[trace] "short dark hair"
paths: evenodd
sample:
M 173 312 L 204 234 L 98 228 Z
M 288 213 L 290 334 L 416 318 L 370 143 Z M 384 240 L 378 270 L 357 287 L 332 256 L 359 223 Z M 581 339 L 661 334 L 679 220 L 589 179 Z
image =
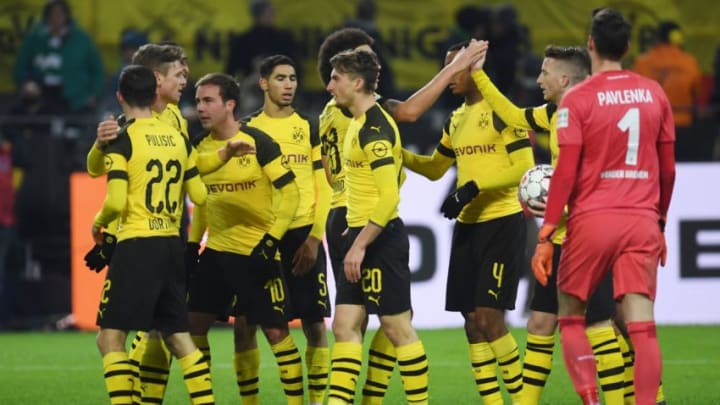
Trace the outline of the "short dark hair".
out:
M 132 107 L 151 107 L 155 99 L 156 94 L 157 82 L 153 71 L 149 67 L 138 65 L 128 65 L 120 72 L 118 83 L 118 90 L 125 102 Z
M 262 60 L 259 69 L 260 77 L 267 79 L 272 73 L 275 67 L 281 65 L 291 65 L 297 72 L 297 68 L 295 62 L 289 57 L 285 55 L 272 55 Z
M 168 70 L 169 64 L 177 61 L 187 65 L 187 56 L 183 48 L 174 44 L 160 44 L 150 43 L 141 46 L 133 55 L 132 62 L 134 64 L 145 66 L 153 70 L 166 74 Z
M 593 10 L 592 17 L 591 31 L 590 35 L 594 42 L 596 51 L 600 57 L 615 61 L 620 61 L 628 49 L 632 26 L 629 21 L 625 19 L 621 13 L 616 10 L 609 8 L 601 8 Z
M 200 78 L 195 84 L 195 88 L 205 85 L 215 85 L 219 87 L 219 94 L 223 103 L 231 100 L 235 102 L 237 108 L 239 105 L 240 91 L 240 87 L 237 81 L 230 75 L 223 73 L 209 73 Z
M 566 62 L 573 67 L 574 73 L 572 78 L 573 82 L 578 82 L 583 80 L 591 74 L 591 60 L 587 48 L 578 46 L 564 46 L 548 45 L 544 51 L 544 55 L 546 58 L 550 58 Z
M 670 34 L 674 31 L 678 31 L 682 28 L 676 22 L 672 21 L 663 21 L 658 24 L 657 37 L 658 41 L 665 43 L 670 43 Z
M 327 85 L 330 80 L 330 75 L 333 68 L 330 63 L 330 59 L 334 56 L 343 51 L 351 50 L 357 47 L 364 45 L 372 46 L 375 40 L 363 30 L 356 28 L 343 28 L 332 33 L 324 40 L 319 49 L 317 65 L 322 82 Z
M 365 51 L 344 51 L 332 57 L 330 61 L 333 68 L 340 73 L 349 74 L 353 76 L 362 78 L 364 82 L 363 88 L 367 94 L 375 91 L 376 83 L 379 76 L 380 67 L 376 54 Z

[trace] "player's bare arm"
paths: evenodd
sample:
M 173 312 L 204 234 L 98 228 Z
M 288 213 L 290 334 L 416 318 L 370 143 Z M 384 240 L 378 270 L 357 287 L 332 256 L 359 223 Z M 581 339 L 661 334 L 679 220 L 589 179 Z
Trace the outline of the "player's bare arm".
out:
M 484 59 L 488 44 L 487 41 L 479 41 L 472 39 L 468 46 L 458 51 L 454 59 L 441 70 L 433 79 L 420 89 L 413 94 L 406 100 L 402 101 L 391 99 L 386 101 L 383 106 L 393 117 L 397 122 L 414 122 L 432 106 L 448 85 L 453 76 L 457 73 L 469 68 L 473 62 L 481 58 Z

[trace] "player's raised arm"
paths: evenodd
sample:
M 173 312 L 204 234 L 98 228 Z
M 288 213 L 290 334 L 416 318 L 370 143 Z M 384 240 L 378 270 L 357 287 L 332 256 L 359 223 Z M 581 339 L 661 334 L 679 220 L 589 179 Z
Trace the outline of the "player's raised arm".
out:
M 450 119 L 448 119 L 444 127 L 443 134 L 440 142 L 431 156 L 416 154 L 405 149 L 402 150 L 403 158 L 403 165 L 410 170 L 423 176 L 432 181 L 440 179 L 455 162 L 455 153 L 452 148 L 451 142 L 449 136 Z
M 414 122 L 424 113 L 429 109 L 447 87 L 455 74 L 461 71 L 468 69 L 473 62 L 484 56 L 487 49 L 487 41 L 479 41 L 472 39 L 468 45 L 460 50 L 453 59 L 424 86 L 409 97 L 404 101 L 392 99 L 388 99 L 383 102 L 383 106 L 393 117 L 397 122 Z

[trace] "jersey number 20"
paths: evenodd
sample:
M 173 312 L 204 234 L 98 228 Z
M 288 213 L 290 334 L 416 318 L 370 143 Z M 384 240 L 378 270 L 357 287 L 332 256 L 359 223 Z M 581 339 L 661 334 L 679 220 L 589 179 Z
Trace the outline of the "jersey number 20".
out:
M 171 201 L 171 194 L 170 189 L 172 185 L 178 183 L 180 179 L 182 171 L 182 167 L 179 161 L 174 159 L 168 161 L 165 165 L 158 159 L 151 159 L 146 166 L 147 172 L 157 172 L 148 182 L 146 186 L 146 207 L 152 213 L 159 214 L 164 209 L 171 214 L 175 212 L 179 205 L 177 199 Z M 159 201 L 157 205 L 153 205 L 153 188 L 156 183 L 161 183 L 166 179 L 164 191 L 164 200 Z

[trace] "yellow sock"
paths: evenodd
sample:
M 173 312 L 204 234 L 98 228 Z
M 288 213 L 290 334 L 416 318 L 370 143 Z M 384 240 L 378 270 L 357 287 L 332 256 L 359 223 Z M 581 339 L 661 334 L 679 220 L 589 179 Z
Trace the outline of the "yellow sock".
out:
M 661 403 L 665 401 L 665 397 L 664 395 L 662 381 L 660 384 L 656 398 L 656 403 Z
M 520 403 L 522 386 L 522 365 L 520 361 L 519 352 L 516 341 L 510 333 L 507 334 L 489 343 L 494 353 L 501 371 L 502 378 L 506 388 L 509 393 L 513 403 Z
M 147 337 L 146 332 L 138 331 L 132 342 L 128 353 L 129 361 L 133 374 L 133 403 L 141 403 L 142 393 L 140 377 L 140 369 L 139 369 L 142 358 L 144 354 Z
M 521 404 L 526 405 L 538 404 L 542 395 L 543 390 L 551 372 L 555 335 L 545 336 L 528 333 L 526 349 L 523 366 L 523 383 L 521 399 Z
M 142 391 L 142 402 L 161 403 L 164 397 L 170 372 L 171 356 L 164 343 L 161 338 L 145 336 L 144 353 L 140 365 L 140 376 Z
M 306 349 L 306 359 L 308 374 L 309 404 L 320 404 L 323 402 L 328 381 L 329 363 L 329 351 L 328 347 L 318 347 L 308 346 Z
M 395 366 L 396 358 L 396 352 L 394 347 L 382 328 L 376 331 L 369 348 L 367 375 L 363 391 L 362 405 L 382 405 Z
M 183 358 L 177 359 L 184 374 L 184 379 L 192 404 L 210 404 L 214 403 L 214 398 L 212 390 L 212 385 L 210 369 L 207 363 L 203 359 L 203 354 L 198 349 Z
M 191 337 L 196 347 L 202 352 L 204 356 L 203 360 L 207 362 L 210 367 L 212 365 L 211 360 L 211 353 L 208 339 L 208 335 L 193 335 Z
M 634 384 L 634 353 L 628 342 L 622 334 L 618 334 L 616 335 L 624 362 L 624 405 L 635 405 Z
M 479 395 L 485 405 L 503 405 L 503 400 L 497 377 L 496 368 L 497 368 L 495 355 L 488 342 L 482 342 L 478 343 L 469 343 L 469 354 L 472 366 L 472 369 Z
M 111 352 L 102 357 L 104 377 L 107 391 L 109 395 L 111 404 L 132 404 L 133 376 L 127 352 Z
M 289 335 L 277 344 L 271 346 L 272 351 L 276 357 L 280 373 L 280 377 L 288 403 L 288 405 L 302 405 L 304 396 L 303 383 L 302 359 L 291 335 Z
M 339 404 L 352 404 L 355 396 L 355 391 L 361 368 L 362 362 L 362 344 L 353 342 L 336 342 L 333 347 L 331 355 L 331 370 L 329 380 L 328 405 Z
M 427 404 L 429 395 L 428 392 L 428 377 L 429 373 L 427 356 L 422 341 L 418 341 L 405 345 L 396 347 L 398 366 L 400 373 L 407 400 L 409 404 Z
M 250 350 L 234 353 L 234 365 L 237 383 L 242 401 L 242 405 L 255 405 L 259 404 L 259 375 L 260 357 L 259 350 L 256 348 Z
M 615 333 L 614 328 L 609 326 L 587 328 L 586 332 L 595 357 L 599 381 L 606 404 L 622 404 L 624 400 L 624 363 L 622 354 Z

